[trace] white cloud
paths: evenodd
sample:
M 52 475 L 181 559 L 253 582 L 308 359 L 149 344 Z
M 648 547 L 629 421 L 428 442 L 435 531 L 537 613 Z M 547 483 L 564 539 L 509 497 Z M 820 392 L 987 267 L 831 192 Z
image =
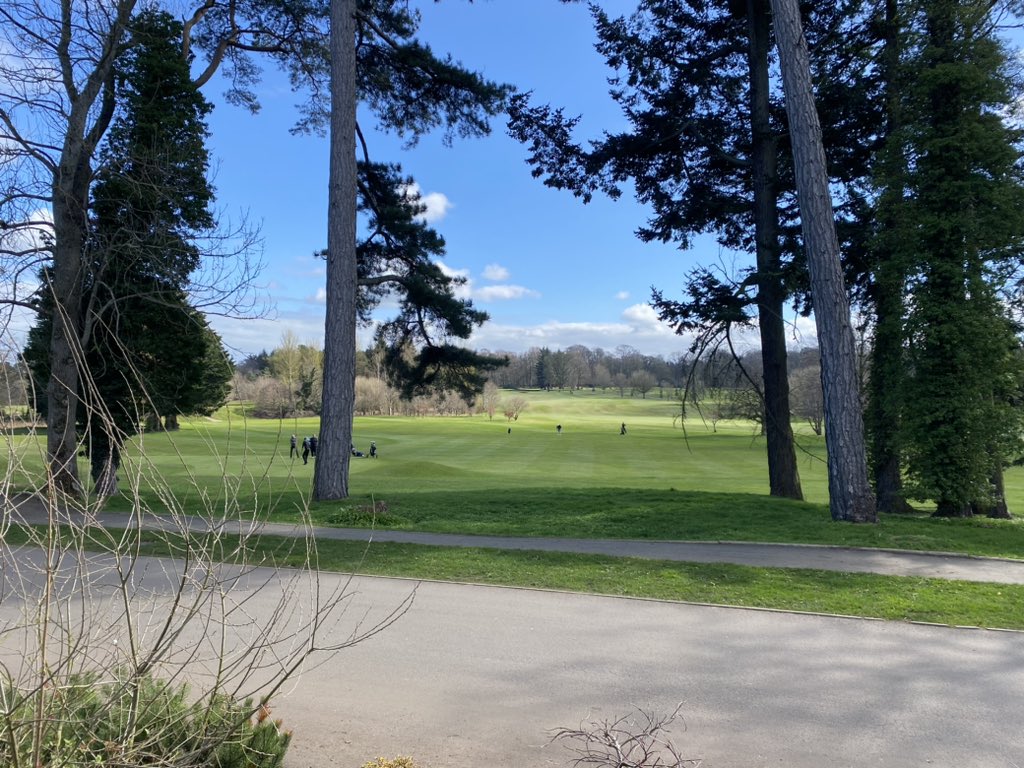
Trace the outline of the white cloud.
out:
M 615 299 L 620 301 L 624 301 L 630 299 L 630 293 L 627 291 L 620 291 L 615 294 Z
M 493 285 L 472 289 L 470 292 L 471 297 L 483 301 L 493 301 L 512 300 L 526 298 L 538 298 L 542 295 L 534 290 L 522 286 L 505 284 L 503 285 Z
M 508 280 L 510 276 L 509 270 L 497 264 L 488 264 L 485 268 L 482 274 L 482 277 L 487 280 L 498 282 L 502 282 Z
M 455 278 L 461 278 L 465 280 L 463 284 L 455 287 L 454 292 L 456 297 L 462 299 L 470 299 L 488 302 L 514 300 L 528 298 L 538 298 L 542 295 L 537 291 L 523 286 L 506 284 L 497 285 L 477 286 L 471 276 L 471 272 L 467 268 L 456 269 L 439 260 L 437 264 L 445 275 Z M 485 269 L 484 276 L 495 273 L 495 269 L 507 276 L 508 272 L 498 265 L 490 265 Z
M 322 313 L 312 312 L 308 314 L 292 315 L 286 318 L 273 317 L 251 318 L 230 318 L 218 316 L 209 318 L 211 325 L 221 337 L 230 354 L 237 360 L 264 350 L 270 351 L 278 346 L 283 333 L 289 330 L 305 343 L 309 342 L 322 346 L 324 335 L 324 323 Z
M 643 353 L 669 357 L 687 352 L 692 339 L 691 334 L 680 336 L 658 320 L 652 308 L 642 303 L 625 308 L 617 321 L 550 321 L 527 325 L 520 325 L 490 321 L 476 331 L 466 345 L 474 348 L 521 353 L 532 347 L 546 346 L 553 349 L 564 349 L 578 344 L 610 351 L 621 345 L 630 345 Z M 244 319 L 212 317 L 211 322 L 236 357 L 275 347 L 284 330 L 291 330 L 300 339 L 322 340 L 324 331 L 323 306 L 306 303 L 275 317 Z M 817 341 L 813 319 L 797 315 L 787 319 L 787 342 L 792 349 L 815 345 Z M 756 327 L 736 332 L 734 342 L 740 352 L 757 350 L 759 341 Z M 372 329 L 359 328 L 359 346 L 370 343 Z
M 310 303 L 325 305 L 326 303 L 326 288 L 321 287 L 316 290 L 315 294 L 306 300 Z
M 443 219 L 454 205 L 443 193 L 437 192 L 433 192 L 422 196 L 421 200 L 426 206 L 426 210 L 422 217 L 425 222 L 431 223 Z
M 449 277 L 468 278 L 470 277 L 470 271 L 464 268 L 460 269 L 451 267 L 442 261 L 437 261 L 436 263 L 444 274 Z
M 672 334 L 671 329 L 659 320 L 655 311 L 649 304 L 634 304 L 624 310 L 621 316 L 631 327 Z
M 470 273 L 468 269 L 456 269 L 449 266 L 441 261 L 436 262 L 443 274 L 449 277 L 466 279 L 463 284 L 454 286 L 454 295 L 460 299 L 468 299 L 472 297 L 472 282 L 470 279 Z
M 648 354 L 660 354 L 667 357 L 685 351 L 689 344 L 690 338 L 677 336 L 667 329 L 659 329 L 622 322 L 572 322 L 551 321 L 529 326 L 506 325 L 489 322 L 476 331 L 470 341 L 471 346 L 481 349 L 499 350 L 520 353 L 532 347 L 546 346 L 553 349 L 563 349 L 579 344 L 592 348 L 613 349 L 620 345 L 630 345 Z
M 445 194 L 438 192 L 424 193 L 419 185 L 414 182 L 406 187 L 405 194 L 411 198 L 419 198 L 418 202 L 427 208 L 420 217 L 424 222 L 431 223 L 442 220 L 454 205 Z

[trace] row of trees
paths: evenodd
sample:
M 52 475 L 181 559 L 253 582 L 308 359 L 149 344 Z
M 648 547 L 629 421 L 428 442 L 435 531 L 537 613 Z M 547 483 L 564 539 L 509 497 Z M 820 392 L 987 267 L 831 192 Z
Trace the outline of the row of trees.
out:
M 846 303 L 839 272 L 830 281 L 830 299 L 812 285 L 816 270 L 808 270 L 815 245 L 839 252 L 849 289 L 866 321 L 872 352 L 867 420 L 871 468 L 881 510 L 898 511 L 907 497 L 937 500 L 939 515 L 968 515 L 979 509 L 1002 515 L 1000 467 L 1021 448 L 1020 353 L 1013 312 L 1018 300 L 1022 220 L 1021 135 L 1011 120 L 1021 91 L 997 32 L 1002 18 L 1020 10 L 1018 3 L 975 0 L 853 0 L 832 4 L 804 4 L 800 20 L 768 0 L 690 2 L 643 0 L 632 16 L 616 18 L 594 8 L 598 45 L 611 70 L 612 96 L 621 106 L 630 128 L 585 145 L 576 142 L 579 119 L 519 96 L 513 104 L 511 130 L 528 146 L 535 175 L 586 200 L 599 191 L 617 198 L 629 182 L 654 214 L 637 232 L 643 240 L 675 241 L 685 248 L 697 232 L 715 231 L 724 247 L 752 252 L 755 266 L 737 275 L 702 266 L 689 274 L 680 300 L 655 291 L 652 299 L 663 320 L 697 336 L 697 353 L 730 344 L 736 327 L 755 324 L 760 329 L 769 469 L 773 495 L 801 496 L 789 419 L 789 380 L 782 322 L 785 301 L 815 312 L 825 364 L 854 358 L 848 319 L 833 309 Z M 775 41 L 785 75 L 787 53 L 803 51 L 799 22 L 806 31 L 825 156 L 804 152 L 797 141 L 814 109 L 805 103 L 794 113 L 792 77 L 781 83 L 771 52 Z M 858 441 L 861 427 L 839 423 L 857 405 L 833 413 L 831 446 Z M 812 229 L 833 213 L 808 214 L 810 201 L 834 199 L 838 237 Z M 834 349 L 820 325 L 824 316 L 837 318 L 844 341 Z M 807 170 L 826 171 L 829 185 L 810 195 Z M 838 383 L 825 365 L 826 394 Z

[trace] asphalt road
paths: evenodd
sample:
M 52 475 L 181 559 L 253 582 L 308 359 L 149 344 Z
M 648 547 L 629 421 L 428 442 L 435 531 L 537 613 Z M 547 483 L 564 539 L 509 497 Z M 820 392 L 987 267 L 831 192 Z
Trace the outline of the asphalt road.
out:
M 673 739 L 683 756 L 702 759 L 704 768 L 836 768 L 942 766 L 953 768 L 1020 768 L 1024 763 L 1024 634 L 697 606 L 614 598 L 438 583 L 420 584 L 413 608 L 387 632 L 342 653 L 316 672 L 303 677 L 295 691 L 278 702 L 277 711 L 296 732 L 288 766 L 357 766 L 377 755 L 409 754 L 426 768 L 568 766 L 570 755 L 558 746 L 548 746 L 549 729 L 627 714 L 634 707 L 669 713 L 681 702 L 685 725 L 673 728 Z M 412 586 L 406 581 L 368 578 L 359 581 L 360 599 L 378 606 L 396 603 Z
M 672 737 L 682 755 L 701 759 L 703 768 L 861 768 L 865 766 L 976 768 L 1023 768 L 1024 756 L 1024 633 L 951 628 L 480 586 L 359 577 L 352 582 L 341 634 L 367 628 L 415 592 L 413 606 L 390 628 L 306 671 L 273 706 L 295 735 L 285 768 L 356 768 L 376 755 L 412 754 L 421 768 L 535 768 L 571 765 L 572 754 L 549 742 L 551 729 L 626 715 L 635 707 L 666 714 L 681 703 L 684 722 L 673 729 Z M 280 610 L 282 589 L 274 574 L 257 570 L 235 585 L 233 601 L 254 617 Z M 165 582 L 175 574 L 168 561 L 143 559 L 135 574 L 151 601 L 141 616 L 159 617 L 169 595 Z M 22 603 L 12 591 L 0 595 L 0 630 L 14 627 Z M 11 663 L 25 648 L 17 632 L 0 631 L 0 659 Z M 101 603 L 115 581 L 98 555 L 90 567 Z M 344 584 L 345 576 L 320 574 L 321 586 L 329 590 Z M 20 582 L 4 580 L 5 589 L 20 589 Z M 25 565 L 33 556 L 22 551 L 17 558 Z M 96 618 L 97 637 L 109 638 Z
M 570 765 L 570 756 L 562 747 L 548 745 L 550 729 L 628 714 L 633 707 L 669 713 L 681 702 L 684 720 L 671 733 L 683 756 L 702 759 L 704 768 L 860 768 L 864 766 L 986 768 L 1020 768 L 1024 761 L 1024 634 L 689 605 L 516 589 L 361 577 L 349 584 L 350 596 L 337 637 L 369 627 L 416 591 L 413 605 L 392 627 L 306 671 L 274 704 L 275 712 L 295 734 L 286 768 L 356 768 L 376 755 L 412 754 L 421 768 L 535 768 Z M 276 575 L 259 569 L 237 583 L 232 601 L 249 616 L 264 616 L 280 608 L 281 583 Z M 165 583 L 175 575 L 170 562 L 142 559 L 133 574 L 152 603 L 137 615 L 159 617 L 170 596 Z M 0 606 L 0 628 L 11 629 L 20 613 L 19 585 L 7 580 Z M 115 582 L 98 556 L 90 564 L 99 602 L 109 598 L 113 616 L 119 604 L 110 588 Z M 0 655 L 10 664 L 24 651 L 24 637 L 0 633 Z M 90 612 L 100 647 L 109 648 L 113 633 L 103 629 L 99 603 Z M 322 589 L 342 585 L 343 576 L 321 574 Z M 23 567 L 34 555 L 21 551 L 16 556 Z

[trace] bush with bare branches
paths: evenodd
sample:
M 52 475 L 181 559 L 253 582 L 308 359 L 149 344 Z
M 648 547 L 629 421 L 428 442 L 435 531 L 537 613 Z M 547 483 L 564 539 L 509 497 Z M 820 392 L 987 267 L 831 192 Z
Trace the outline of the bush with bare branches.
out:
M 668 727 L 680 717 L 681 703 L 671 714 L 665 715 L 637 708 L 635 712 L 612 720 L 599 720 L 583 723 L 577 728 L 559 728 L 554 732 L 552 743 L 562 743 L 574 756 L 571 764 L 577 768 L 584 766 L 597 766 L 607 768 L 699 768 L 703 760 L 682 757 L 668 735 Z
M 212 757 L 227 744 L 247 752 L 240 738 L 255 738 L 252 724 L 303 670 L 386 629 L 410 607 L 414 590 L 398 605 L 350 611 L 353 578 L 324 577 L 318 572 L 316 544 L 307 527 L 272 555 L 258 555 L 268 494 L 251 492 L 266 482 L 260 467 L 248 469 L 211 445 L 208 460 L 221 466 L 220 488 L 168 479 L 146 458 L 143 439 L 122 464 L 122 493 L 131 503 L 127 521 L 102 511 L 102 498 L 65 496 L 40 470 L 46 463 L 37 423 L 19 435 L 1 425 L 7 455 L 0 458 L 0 764 L 23 768 L 84 765 L 83 760 L 56 758 L 62 746 L 77 751 L 81 745 L 67 742 L 77 722 L 105 723 L 100 764 L 131 768 L 143 765 L 221 766 Z M 297 555 L 305 567 L 281 569 L 273 558 Z M 233 765 L 260 768 L 275 764 L 252 761 Z M 244 441 L 244 423 L 232 433 Z M 99 408 L 88 423 L 106 418 Z

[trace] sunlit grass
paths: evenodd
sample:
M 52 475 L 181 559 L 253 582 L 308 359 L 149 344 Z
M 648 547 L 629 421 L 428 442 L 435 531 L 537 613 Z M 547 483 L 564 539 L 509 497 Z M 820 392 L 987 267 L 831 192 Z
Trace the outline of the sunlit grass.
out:
M 309 504 L 313 465 L 288 458 L 288 436 L 315 434 L 319 423 L 314 419 L 281 421 L 243 420 L 236 409 L 222 411 L 217 418 L 188 420 L 177 433 L 144 435 L 127 453 L 128 462 L 147 462 L 180 494 L 185 506 L 199 508 L 198 488 L 216 499 L 236 495 L 243 506 L 280 521 L 295 521 L 308 508 L 314 522 L 323 525 L 363 525 L 369 520 L 360 510 L 383 502 L 388 512 L 375 521 L 378 526 L 423 531 L 566 537 L 794 542 L 944 551 L 1015 557 L 1024 556 L 1024 522 L 933 519 L 926 515 L 887 517 L 877 526 L 834 524 L 828 515 L 823 439 L 798 427 L 801 477 L 806 503 L 768 497 L 764 440 L 747 423 L 719 422 L 716 430 L 692 413 L 683 430 L 676 418 L 679 404 L 654 392 L 645 399 L 589 392 L 530 392 L 530 408 L 511 425 L 500 417 L 357 418 L 354 433 L 356 447 L 366 451 L 372 439 L 378 444 L 380 459 L 352 459 L 349 501 Z M 1024 505 L 1024 473 L 1015 468 L 1007 473 L 1010 508 Z M 41 471 L 41 453 L 32 436 L 15 436 L 25 444 L 25 473 Z M 128 509 L 129 497 L 110 501 L 110 509 Z M 619 435 L 620 423 L 627 423 L 628 435 Z

